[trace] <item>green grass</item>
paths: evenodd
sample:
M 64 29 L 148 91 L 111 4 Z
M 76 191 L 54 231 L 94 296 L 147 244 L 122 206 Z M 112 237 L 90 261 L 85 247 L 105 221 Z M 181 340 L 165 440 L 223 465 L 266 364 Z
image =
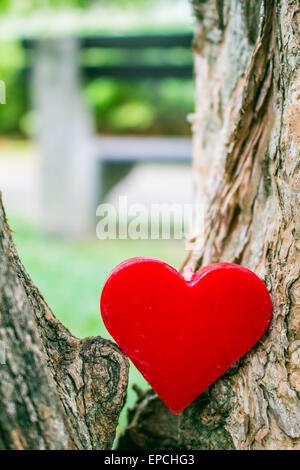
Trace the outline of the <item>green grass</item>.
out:
M 100 336 L 111 339 L 100 317 L 99 301 L 102 288 L 106 278 L 111 270 L 123 260 L 140 255 L 160 258 L 176 268 L 178 268 L 184 257 L 184 245 L 182 241 L 169 240 L 109 240 L 101 241 L 95 238 L 82 241 L 71 241 L 47 235 L 19 217 L 9 216 L 9 223 L 13 231 L 13 235 L 19 255 L 27 271 L 44 296 L 47 302 L 59 320 L 75 335 L 80 338 L 87 336 Z M 130 368 L 129 385 L 126 403 L 121 415 L 118 432 L 122 431 L 126 425 L 127 408 L 133 405 L 136 397 L 131 384 L 136 383 L 141 389 L 146 389 L 148 385 L 136 368 L 131 363 Z

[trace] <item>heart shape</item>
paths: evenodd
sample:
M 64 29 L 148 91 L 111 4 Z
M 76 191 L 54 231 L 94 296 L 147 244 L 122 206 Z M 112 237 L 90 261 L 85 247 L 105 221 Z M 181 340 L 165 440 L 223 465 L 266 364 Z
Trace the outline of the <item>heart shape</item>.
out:
M 271 317 L 272 307 L 270 295 L 264 283 L 251 271 L 241 266 L 227 263 L 219 263 L 204 267 L 195 273 L 190 281 L 186 281 L 180 273 L 166 263 L 156 259 L 140 257 L 125 261 L 114 269 L 107 280 L 103 289 L 101 299 L 101 312 L 107 330 L 172 412 L 177 415 L 252 347 L 266 330 Z

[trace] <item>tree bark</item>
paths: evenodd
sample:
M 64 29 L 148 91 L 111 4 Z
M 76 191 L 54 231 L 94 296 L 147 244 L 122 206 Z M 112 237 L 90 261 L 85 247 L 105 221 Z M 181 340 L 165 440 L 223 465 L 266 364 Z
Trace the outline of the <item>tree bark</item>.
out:
M 112 343 L 99 337 L 92 337 L 81 340 L 76 338 L 56 319 L 38 290 L 33 284 L 17 256 L 12 240 L 2 204 L 0 199 L 0 340 L 4 351 L 0 367 L 0 449 L 109 449 L 112 445 L 120 411 L 123 405 L 126 393 L 128 373 L 128 361 L 118 347 Z
M 193 4 L 198 23 L 194 43 L 196 78 L 196 112 L 192 118 L 194 145 L 195 201 L 205 201 L 206 208 L 204 246 L 199 246 L 195 236 L 194 245 L 185 262 L 197 269 L 203 265 L 222 261 L 242 264 L 257 273 L 265 282 L 272 296 L 273 314 L 270 328 L 256 346 L 230 369 L 179 416 L 173 416 L 153 391 L 140 395 L 135 408 L 129 413 L 130 423 L 120 442 L 120 448 L 143 449 L 300 449 L 300 338 L 299 331 L 300 309 L 300 257 L 299 253 L 300 135 L 299 129 L 300 107 L 300 73 L 299 38 L 300 6 L 297 0 L 254 1 L 230 0 L 194 0 Z

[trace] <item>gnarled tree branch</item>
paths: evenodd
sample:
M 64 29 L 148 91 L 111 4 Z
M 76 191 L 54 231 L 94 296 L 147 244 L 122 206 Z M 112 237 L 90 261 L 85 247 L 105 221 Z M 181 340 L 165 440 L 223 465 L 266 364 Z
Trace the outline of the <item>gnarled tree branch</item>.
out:
M 5 364 L 0 365 L 0 449 L 108 449 L 112 446 L 119 415 L 125 399 L 128 375 L 128 361 L 118 347 L 109 341 L 98 337 L 92 337 L 81 340 L 74 337 L 55 317 L 47 305 L 41 294 L 29 277 L 19 259 L 14 246 L 1 201 L 0 202 L 0 339 L 5 347 Z

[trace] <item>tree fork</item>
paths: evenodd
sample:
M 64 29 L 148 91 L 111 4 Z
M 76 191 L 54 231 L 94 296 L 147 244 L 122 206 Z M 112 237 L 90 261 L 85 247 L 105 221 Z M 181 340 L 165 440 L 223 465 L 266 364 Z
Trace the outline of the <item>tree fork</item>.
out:
M 300 327 L 300 220 L 299 207 L 300 185 L 299 171 L 300 135 L 299 130 L 300 108 L 300 65 L 299 42 L 300 11 L 298 0 L 271 1 L 213 0 L 193 0 L 197 24 L 194 43 L 196 82 L 196 111 L 192 118 L 194 137 L 195 202 L 205 202 L 206 209 L 204 245 L 199 248 L 196 236 L 194 248 L 188 255 L 185 263 L 193 264 L 195 269 L 214 262 L 231 262 L 244 265 L 258 274 L 265 282 L 272 296 L 273 314 L 270 328 L 253 349 L 231 368 L 179 416 L 173 416 L 152 390 L 140 395 L 134 409 L 129 412 L 129 426 L 120 441 L 120 449 L 300 449 Z

